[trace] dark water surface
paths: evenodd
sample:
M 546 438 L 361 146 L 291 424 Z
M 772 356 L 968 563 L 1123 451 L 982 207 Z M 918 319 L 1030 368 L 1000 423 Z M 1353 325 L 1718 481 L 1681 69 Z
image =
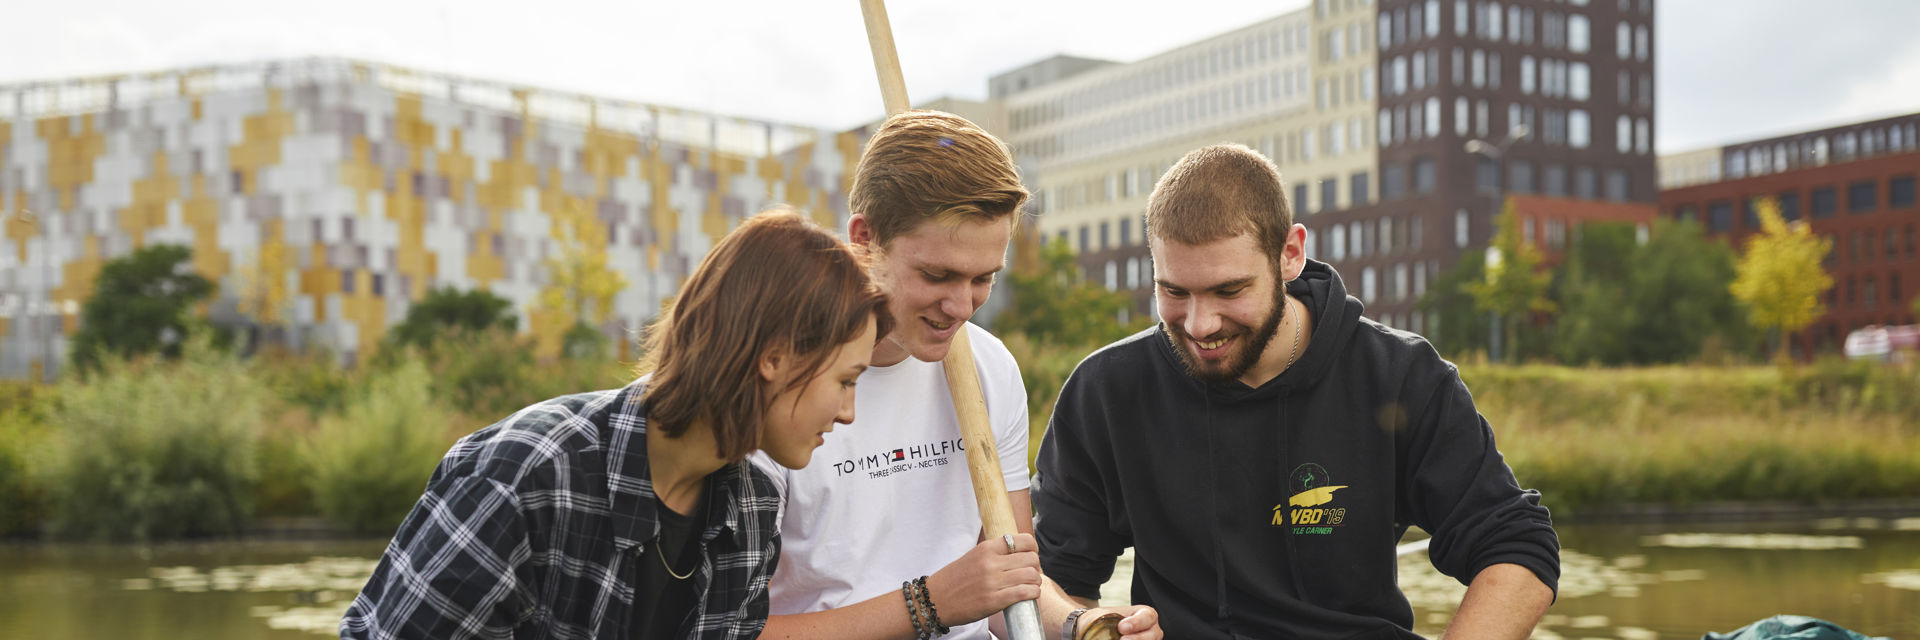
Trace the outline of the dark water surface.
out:
M 1920 640 L 1920 520 L 1849 519 L 1776 524 L 1623 526 L 1577 525 L 1559 527 L 1564 550 L 1560 597 L 1534 636 L 1543 639 L 1616 638 L 1626 640 L 1697 638 L 1706 631 L 1729 631 L 1775 613 L 1791 613 L 1824 618 L 1869 635 Z M 147 639 L 309 639 L 333 635 L 340 614 L 370 572 L 385 540 L 304 542 L 272 541 L 171 544 L 150 547 L 40 544 L 0 546 L 0 638 Z M 1401 582 L 1415 606 L 1419 633 L 1437 636 L 1450 617 L 1465 587 L 1433 571 L 1423 553 L 1402 557 Z M 1105 590 L 1110 601 L 1124 601 L 1132 565 L 1128 557 Z

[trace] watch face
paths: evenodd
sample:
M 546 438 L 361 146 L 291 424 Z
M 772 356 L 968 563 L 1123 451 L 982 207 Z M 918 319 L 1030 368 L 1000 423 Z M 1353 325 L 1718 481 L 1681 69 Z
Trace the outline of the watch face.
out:
M 1117 626 L 1123 618 L 1119 613 L 1108 613 L 1093 620 L 1084 632 L 1078 636 L 1077 640 L 1118 640 L 1121 636 Z

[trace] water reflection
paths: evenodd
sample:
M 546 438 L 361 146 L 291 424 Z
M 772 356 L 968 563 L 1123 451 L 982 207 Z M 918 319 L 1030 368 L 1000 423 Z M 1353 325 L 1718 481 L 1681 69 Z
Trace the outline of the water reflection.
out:
M 1867 518 L 1781 524 L 1619 526 L 1615 525 L 1559 526 L 1563 549 L 1559 596 L 1533 638 L 1696 639 L 1708 631 L 1728 632 L 1773 614 L 1790 613 L 1824 618 L 1872 636 L 1911 637 L 1920 629 L 1920 519 L 1883 520 Z M 1416 610 L 1416 631 L 1431 638 L 1445 629 L 1466 588 L 1434 570 L 1424 553 L 1401 557 L 1399 583 Z M 1117 604 L 1128 600 L 1132 558 L 1129 553 L 1102 592 L 1102 603 Z
M 1890 521 L 1846 519 L 1772 525 L 1654 527 L 1582 525 L 1560 527 L 1563 548 L 1560 593 L 1534 638 L 1698 639 L 1706 631 L 1730 631 L 1772 614 L 1791 613 L 1824 618 L 1869 635 L 1911 638 L 1920 627 L 1920 518 Z M 114 638 L 307 639 L 333 635 L 341 614 L 370 573 L 385 541 L 262 542 L 134 547 L 41 545 L 0 546 L 0 637 Z M 1400 583 L 1416 610 L 1416 632 L 1435 637 L 1445 628 L 1466 587 L 1434 571 L 1423 553 L 1400 558 Z M 1102 592 L 1104 602 L 1126 602 L 1133 567 L 1128 554 Z

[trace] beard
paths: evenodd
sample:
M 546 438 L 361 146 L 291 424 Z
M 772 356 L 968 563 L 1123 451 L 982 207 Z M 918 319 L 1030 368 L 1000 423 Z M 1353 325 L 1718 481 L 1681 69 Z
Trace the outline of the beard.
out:
M 1161 322 L 1165 332 L 1185 370 L 1191 376 L 1209 384 L 1237 380 L 1254 366 L 1274 338 L 1286 312 L 1284 282 L 1276 286 L 1271 309 L 1252 331 L 1237 322 L 1206 337 L 1210 340 L 1246 336 L 1239 349 L 1229 354 L 1217 364 L 1202 360 L 1195 352 L 1197 340 L 1181 328 L 1170 323 Z

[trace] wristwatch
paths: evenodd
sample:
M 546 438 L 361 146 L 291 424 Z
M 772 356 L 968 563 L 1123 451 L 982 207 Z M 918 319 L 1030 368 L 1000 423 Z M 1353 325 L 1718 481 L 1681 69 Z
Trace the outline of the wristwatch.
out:
M 1086 631 L 1076 635 L 1075 631 L 1079 620 L 1089 609 L 1083 608 L 1071 612 L 1066 619 L 1062 629 L 1061 640 L 1117 640 L 1120 636 L 1118 625 L 1123 619 L 1122 615 L 1110 612 L 1099 616 L 1090 623 Z

